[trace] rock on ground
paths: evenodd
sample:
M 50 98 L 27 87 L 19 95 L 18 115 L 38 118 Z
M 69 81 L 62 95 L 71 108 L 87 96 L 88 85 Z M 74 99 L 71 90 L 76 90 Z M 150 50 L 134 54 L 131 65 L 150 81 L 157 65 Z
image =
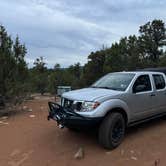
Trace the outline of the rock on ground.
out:
M 80 148 L 79 149 L 74 156 L 75 159 L 83 159 L 84 157 L 84 149 L 82 147 Z

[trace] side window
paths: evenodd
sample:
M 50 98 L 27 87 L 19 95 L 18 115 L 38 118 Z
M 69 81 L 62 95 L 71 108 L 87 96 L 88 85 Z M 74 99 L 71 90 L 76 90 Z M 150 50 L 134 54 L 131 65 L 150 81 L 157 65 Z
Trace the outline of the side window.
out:
M 143 92 L 150 91 L 152 90 L 151 83 L 149 76 L 150 75 L 142 75 L 138 77 L 133 86 L 133 93 Z
M 153 76 L 154 81 L 155 85 L 155 86 L 157 90 L 164 89 L 166 85 L 165 82 L 164 77 L 162 75 L 156 74 L 154 75 Z

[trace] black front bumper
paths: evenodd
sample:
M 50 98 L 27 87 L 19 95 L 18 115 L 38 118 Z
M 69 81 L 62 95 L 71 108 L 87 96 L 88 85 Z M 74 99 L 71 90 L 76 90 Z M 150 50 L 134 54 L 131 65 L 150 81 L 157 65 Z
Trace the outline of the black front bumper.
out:
M 101 123 L 102 118 L 90 118 L 84 117 L 71 110 L 66 109 L 59 105 L 59 104 L 52 102 L 48 102 L 49 108 L 50 109 L 49 111 L 48 120 L 52 119 L 56 121 L 57 121 L 58 125 L 74 128 L 78 128 L 83 127 L 83 128 L 88 127 L 92 127 L 96 126 Z

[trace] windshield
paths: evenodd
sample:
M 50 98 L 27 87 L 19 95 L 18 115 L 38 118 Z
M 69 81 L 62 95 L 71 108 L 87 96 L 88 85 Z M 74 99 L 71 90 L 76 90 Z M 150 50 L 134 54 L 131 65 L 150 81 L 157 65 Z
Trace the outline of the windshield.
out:
M 112 74 L 108 74 L 100 79 L 91 86 L 91 87 L 96 88 L 103 88 L 115 90 L 121 91 L 125 91 L 129 85 L 131 81 L 135 75 L 136 74 L 130 73 L 110 73 Z

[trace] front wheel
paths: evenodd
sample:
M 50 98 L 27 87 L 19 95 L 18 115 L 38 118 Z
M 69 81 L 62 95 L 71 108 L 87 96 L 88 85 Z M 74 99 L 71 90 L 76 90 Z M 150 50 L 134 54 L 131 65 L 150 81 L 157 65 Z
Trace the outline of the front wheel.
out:
M 109 114 L 108 114 L 101 124 L 99 128 L 99 141 L 101 145 L 105 148 L 109 149 L 113 149 L 117 147 L 122 141 L 124 137 L 125 133 L 125 120 L 122 114 L 117 112 L 113 112 Z

